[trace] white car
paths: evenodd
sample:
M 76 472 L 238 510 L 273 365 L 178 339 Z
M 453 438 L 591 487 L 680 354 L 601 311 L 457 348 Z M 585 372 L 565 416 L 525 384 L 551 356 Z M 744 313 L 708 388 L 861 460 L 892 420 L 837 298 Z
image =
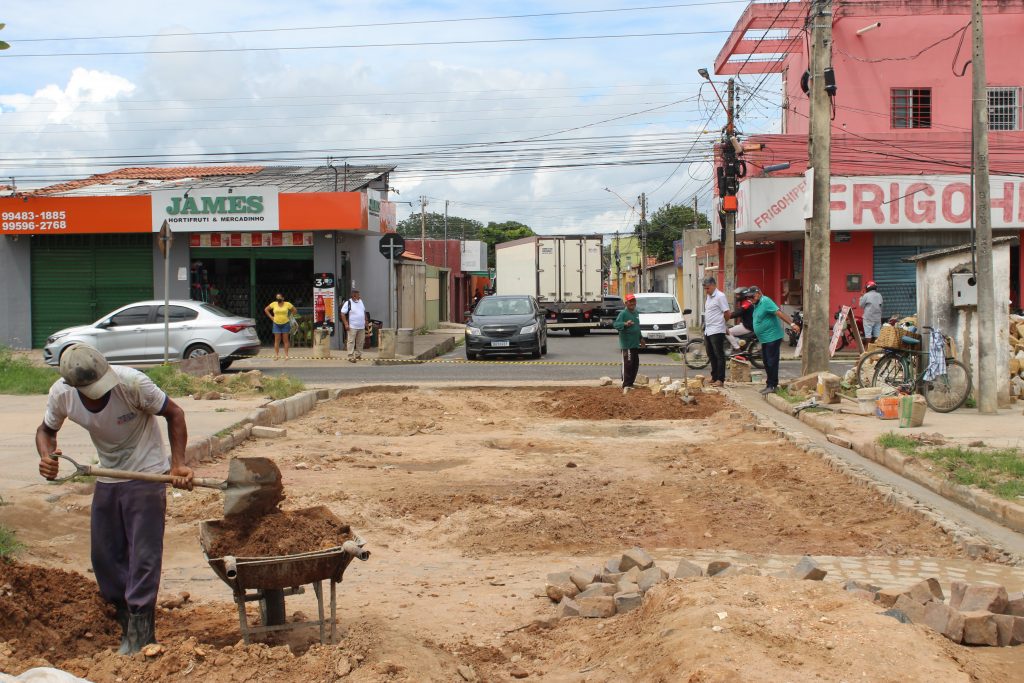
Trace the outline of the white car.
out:
M 674 295 L 664 293 L 637 293 L 636 298 L 636 311 L 639 315 L 641 332 L 647 348 L 668 348 L 682 349 L 688 339 L 688 326 L 684 316 L 692 312 L 688 309 L 682 311 Z
M 77 342 L 85 343 L 99 350 L 110 363 L 156 363 L 164 361 L 164 301 L 144 301 L 130 304 L 117 309 L 94 323 L 60 330 L 49 337 L 43 351 L 44 362 L 55 367 L 59 363 L 61 354 L 66 347 Z M 234 360 L 259 354 L 260 346 L 254 319 L 239 316 L 207 303 L 188 300 L 170 300 L 169 305 L 169 358 L 174 359 L 193 358 L 216 352 L 219 356 L 221 369 L 225 370 Z

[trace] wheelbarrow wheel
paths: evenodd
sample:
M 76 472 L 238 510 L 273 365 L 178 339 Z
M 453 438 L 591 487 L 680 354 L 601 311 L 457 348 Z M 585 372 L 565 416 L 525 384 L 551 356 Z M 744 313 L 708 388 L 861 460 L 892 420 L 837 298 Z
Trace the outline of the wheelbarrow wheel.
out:
M 284 591 L 279 589 L 264 589 L 262 592 L 263 596 L 260 602 L 261 622 L 266 626 L 281 625 L 286 623 L 285 602 Z

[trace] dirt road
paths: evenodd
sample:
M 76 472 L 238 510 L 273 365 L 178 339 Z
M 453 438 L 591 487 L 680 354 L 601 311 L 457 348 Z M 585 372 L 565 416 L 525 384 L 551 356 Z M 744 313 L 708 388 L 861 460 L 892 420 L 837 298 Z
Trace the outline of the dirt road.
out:
M 641 610 L 609 620 L 569 620 L 552 624 L 553 605 L 535 594 L 547 573 L 590 563 L 640 545 L 659 558 L 727 550 L 759 555 L 957 558 L 961 554 L 938 529 L 887 504 L 776 437 L 749 430 L 753 418 L 720 396 L 704 396 L 696 406 L 638 391 L 625 398 L 614 389 L 366 390 L 288 424 L 286 439 L 247 442 L 233 453 L 275 458 L 285 475 L 286 510 L 325 504 L 367 541 L 373 557 L 350 567 L 339 590 L 340 645 L 310 647 L 312 632 L 262 645 L 242 646 L 229 589 L 212 574 L 198 546 L 196 522 L 220 516 L 220 496 L 214 492 L 170 493 L 163 590 L 168 597 L 187 590 L 193 598 L 183 607 L 161 611 L 158 632 L 169 651 L 150 661 L 123 659 L 59 641 L 49 650 L 27 645 L 30 616 L 0 626 L 0 671 L 20 671 L 44 659 L 97 681 L 172 680 L 463 680 L 457 670 L 484 680 L 509 680 L 522 674 L 546 680 L 757 681 L 795 680 L 1010 681 L 1012 668 L 1024 665 L 1024 650 L 967 650 L 916 627 L 879 616 L 877 607 L 846 595 L 836 583 L 812 584 L 749 576 L 664 584 L 650 594 Z M 88 485 L 74 485 L 56 494 L 53 487 L 28 488 L 0 512 L 0 522 L 15 528 L 29 547 L 22 562 L 76 570 L 88 578 Z M 288 614 L 316 612 L 311 596 L 288 598 Z M 113 645 L 112 629 L 95 628 L 90 635 L 97 651 Z M 201 469 L 202 476 L 223 476 L 226 461 Z M 724 631 L 708 631 L 723 610 L 729 614 Z

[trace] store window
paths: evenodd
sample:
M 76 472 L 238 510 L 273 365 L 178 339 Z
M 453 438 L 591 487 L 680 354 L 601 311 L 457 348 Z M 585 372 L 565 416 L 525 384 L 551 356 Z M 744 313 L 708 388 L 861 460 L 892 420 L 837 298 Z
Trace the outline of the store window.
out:
M 1012 87 L 995 87 L 987 89 L 989 130 L 1000 130 L 1007 131 L 1020 130 L 1020 88 Z
M 893 88 L 891 92 L 891 127 L 897 129 L 920 128 L 930 128 L 932 120 L 932 97 L 930 88 Z

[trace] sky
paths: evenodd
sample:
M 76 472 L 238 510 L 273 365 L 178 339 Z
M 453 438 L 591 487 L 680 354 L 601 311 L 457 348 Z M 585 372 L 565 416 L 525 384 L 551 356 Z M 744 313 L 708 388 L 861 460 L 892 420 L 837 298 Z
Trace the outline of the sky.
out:
M 696 70 L 709 67 L 747 3 L 729 0 L 619 0 L 359 2 L 233 0 L 158 2 L 145 0 L 7 1 L 0 8 L 1 38 L 13 46 L 0 54 L 0 181 L 28 189 L 129 165 L 229 161 L 269 164 L 394 163 L 399 220 L 420 209 L 420 196 L 427 197 L 427 210 L 448 212 L 483 221 L 519 220 L 543 234 L 629 231 L 637 219 L 636 196 L 646 191 L 650 212 L 667 202 L 691 203 L 696 195 L 704 212 L 710 208 L 711 144 L 726 120 L 723 110 Z M 778 78 L 741 77 L 739 127 L 747 133 L 776 129 Z M 624 34 L 674 34 L 619 38 L 591 37 Z M 757 88 L 758 97 L 744 105 L 744 93 Z

